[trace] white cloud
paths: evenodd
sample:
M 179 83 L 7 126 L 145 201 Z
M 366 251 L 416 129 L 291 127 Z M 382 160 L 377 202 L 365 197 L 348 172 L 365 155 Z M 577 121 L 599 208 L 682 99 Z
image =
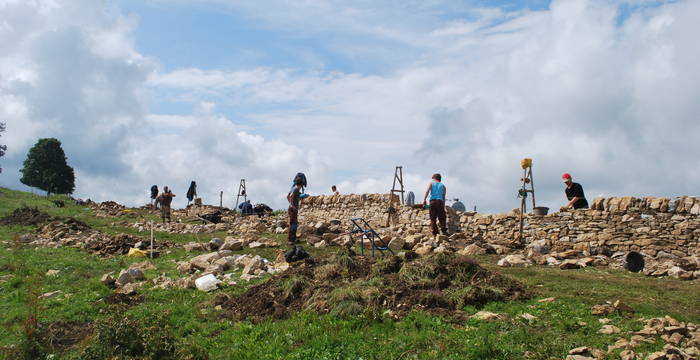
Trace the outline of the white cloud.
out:
M 240 87 L 216 86 L 218 99 L 239 104 L 248 101 L 273 103 L 280 98 L 289 103 L 289 107 L 247 115 L 280 136 L 293 139 L 330 156 L 337 167 L 352 174 L 351 182 L 336 176 L 337 181 L 352 191 L 387 191 L 391 181 L 380 174 L 390 173 L 394 164 L 404 164 L 409 175 L 427 179 L 433 171 L 443 171 L 457 195 L 485 210 L 507 210 L 518 204 L 514 196 L 518 186 L 520 157 L 533 156 L 540 201 L 555 208 L 563 199 L 559 175 L 565 171 L 572 172 L 593 197 L 599 195 L 674 195 L 692 192 L 700 174 L 692 169 L 699 150 L 693 145 L 700 134 L 696 120 L 699 73 L 696 64 L 700 52 L 692 36 L 700 27 L 694 19 L 700 12 L 698 2 L 687 1 L 643 8 L 631 14 L 618 25 L 619 6 L 611 2 L 554 1 L 548 11 L 506 13 L 500 10 L 481 11 L 481 18 L 443 23 L 415 39 L 416 43 L 431 42 L 412 63 L 397 63 L 395 71 L 382 75 L 301 73 L 285 70 L 284 75 L 246 83 L 246 96 L 240 98 Z M 223 79 L 240 77 L 240 73 L 217 73 Z M 303 91 L 281 93 L 301 82 Z M 684 169 L 684 175 L 670 178 L 666 175 Z M 295 14 L 275 24 L 294 21 Z M 248 74 L 259 73 L 264 69 L 254 69 Z
M 0 72 L 0 113 L 8 128 L 2 139 L 9 147 L 0 181 L 3 185 L 17 187 L 20 167 L 28 148 L 40 137 L 55 137 L 62 141 L 71 165 L 76 169 L 77 186 L 76 195 L 101 200 L 112 199 L 134 205 L 147 203 L 147 189 L 153 184 L 168 184 L 182 195 L 176 204 L 184 205 L 184 192 L 191 179 L 199 181 L 201 195 L 210 203 L 218 202 L 219 190 L 225 191 L 229 206 L 239 178 L 249 178 L 250 194 L 275 206 L 281 206 L 289 181 L 299 169 L 307 169 L 312 176 L 323 177 L 328 170 L 321 155 L 275 140 L 271 141 L 244 131 L 227 118 L 216 114 L 215 102 L 201 101 L 192 115 L 169 115 L 149 114 L 146 84 L 156 67 L 154 59 L 145 58 L 134 49 L 133 32 L 136 21 L 105 10 L 100 3 L 91 1 L 73 1 L 50 7 L 43 3 L 21 2 L 2 4 L 0 42 L 9 51 L 0 55 L 0 63 L 6 65 Z
M 403 53 L 390 72 L 370 74 L 271 68 L 225 69 L 184 68 L 170 72 L 158 71 L 157 60 L 143 57 L 134 48 L 132 31 L 137 25 L 132 18 L 103 12 L 92 2 L 77 2 L 95 16 L 76 26 L 78 5 L 31 12 L 32 5 L 7 4 L 0 25 L 0 65 L 0 113 L 8 117 L 8 132 L 1 138 L 11 144 L 1 182 L 10 185 L 7 174 L 22 161 L 23 152 L 37 137 L 58 134 L 77 166 L 80 195 L 137 203 L 144 202 L 150 184 L 170 185 L 182 194 L 191 179 L 198 180 L 207 202 L 217 202 L 219 189 L 232 196 L 240 179 L 246 177 L 253 198 L 281 208 L 290 177 L 299 170 L 308 173 L 312 192 L 325 193 L 334 181 L 342 192 L 389 192 L 394 165 L 404 165 L 407 186 L 419 199 L 431 173 L 442 172 L 451 197 L 459 197 L 470 207 L 501 211 L 516 207 L 520 158 L 533 157 L 538 202 L 555 208 L 564 201 L 560 173 L 571 172 L 591 198 L 600 195 L 675 195 L 696 192 L 700 104 L 700 49 L 696 44 L 700 3 L 689 1 L 640 8 L 619 23 L 619 4 L 605 1 L 558 0 L 546 11 L 516 11 L 458 8 L 442 2 L 425 5 L 413 2 L 387 18 L 394 8 L 372 2 L 349 5 L 330 2 L 228 3 L 221 8 L 263 21 L 265 28 L 323 38 L 328 31 L 342 40 L 327 47 L 341 56 L 363 56 L 381 62 L 394 58 L 386 54 Z M 148 109 L 150 95 L 172 94 L 196 107 L 192 114 L 152 114 Z M 458 20 L 444 20 L 444 12 L 454 11 Z

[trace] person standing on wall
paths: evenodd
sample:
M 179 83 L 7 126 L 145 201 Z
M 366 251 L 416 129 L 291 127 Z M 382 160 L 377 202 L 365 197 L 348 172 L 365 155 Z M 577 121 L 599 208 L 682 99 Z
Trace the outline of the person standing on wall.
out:
M 566 196 L 569 201 L 568 203 L 560 208 L 560 211 L 565 211 L 570 208 L 577 209 L 585 209 L 589 207 L 588 203 L 585 196 L 582 186 L 578 183 L 573 182 L 570 174 L 566 173 L 562 175 L 562 180 L 566 186 L 565 192 Z
M 331 189 L 332 195 L 339 195 L 339 193 L 337 189 L 336 185 L 332 185 Z
M 439 220 L 442 234 L 447 235 L 447 225 L 445 207 L 446 191 L 446 187 L 441 181 L 441 175 L 437 173 L 432 176 L 432 180 L 427 189 L 426 190 L 423 201 L 423 205 L 425 206 L 429 195 L 430 197 L 429 207 L 430 223 L 433 235 L 437 235 L 438 233 L 437 220 Z
M 161 207 L 161 215 L 164 224 L 167 217 L 169 223 L 171 220 L 171 204 L 173 199 L 176 195 L 172 193 L 173 192 L 166 185 L 163 192 L 158 197 Z

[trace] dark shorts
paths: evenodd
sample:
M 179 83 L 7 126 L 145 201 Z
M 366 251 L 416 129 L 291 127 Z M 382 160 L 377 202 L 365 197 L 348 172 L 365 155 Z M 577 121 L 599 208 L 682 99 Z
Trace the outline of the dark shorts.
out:
M 288 212 L 289 221 L 288 232 L 288 243 L 292 244 L 296 243 L 296 235 L 298 224 L 298 208 L 289 207 L 287 212 Z
M 440 228 L 445 235 L 447 232 L 446 215 L 444 201 L 440 200 L 430 200 L 430 206 L 429 210 L 430 218 L 430 224 L 432 232 L 434 235 L 438 234 L 437 220 L 439 220 Z

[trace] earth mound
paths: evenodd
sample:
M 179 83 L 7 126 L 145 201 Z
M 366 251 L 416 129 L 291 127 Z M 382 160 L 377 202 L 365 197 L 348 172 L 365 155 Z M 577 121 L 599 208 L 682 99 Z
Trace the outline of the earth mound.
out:
M 27 226 L 41 224 L 51 220 L 51 216 L 46 213 L 35 208 L 28 207 L 24 207 L 15 209 L 12 213 L 0 219 L 0 225 L 20 225 Z
M 38 337 L 41 343 L 49 349 L 61 351 L 65 350 L 82 341 L 93 332 L 93 327 L 92 323 L 79 321 L 56 321 L 49 323 L 39 325 L 39 329 Z
M 412 310 L 421 310 L 444 315 L 458 315 L 465 305 L 481 306 L 492 301 L 507 301 L 528 298 L 529 294 L 524 285 L 500 274 L 487 270 L 470 258 L 451 253 L 441 253 L 412 260 L 394 256 L 378 259 L 374 262 L 367 258 L 356 256 L 351 252 L 341 252 L 328 260 L 319 262 L 311 260 L 294 264 L 289 270 L 273 277 L 266 282 L 252 287 L 238 297 L 220 297 L 215 301 L 224 309 L 223 317 L 239 320 L 261 321 L 267 319 L 283 319 L 299 311 L 307 310 L 344 317 L 362 314 L 374 315 L 386 313 L 397 319 L 404 317 Z

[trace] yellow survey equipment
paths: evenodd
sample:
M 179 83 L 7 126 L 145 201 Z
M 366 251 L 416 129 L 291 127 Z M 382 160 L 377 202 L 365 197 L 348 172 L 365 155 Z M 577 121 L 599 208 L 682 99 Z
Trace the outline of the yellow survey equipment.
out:
M 530 158 L 525 158 L 521 160 L 521 165 L 522 169 L 526 169 L 530 167 L 532 167 L 532 159 Z

